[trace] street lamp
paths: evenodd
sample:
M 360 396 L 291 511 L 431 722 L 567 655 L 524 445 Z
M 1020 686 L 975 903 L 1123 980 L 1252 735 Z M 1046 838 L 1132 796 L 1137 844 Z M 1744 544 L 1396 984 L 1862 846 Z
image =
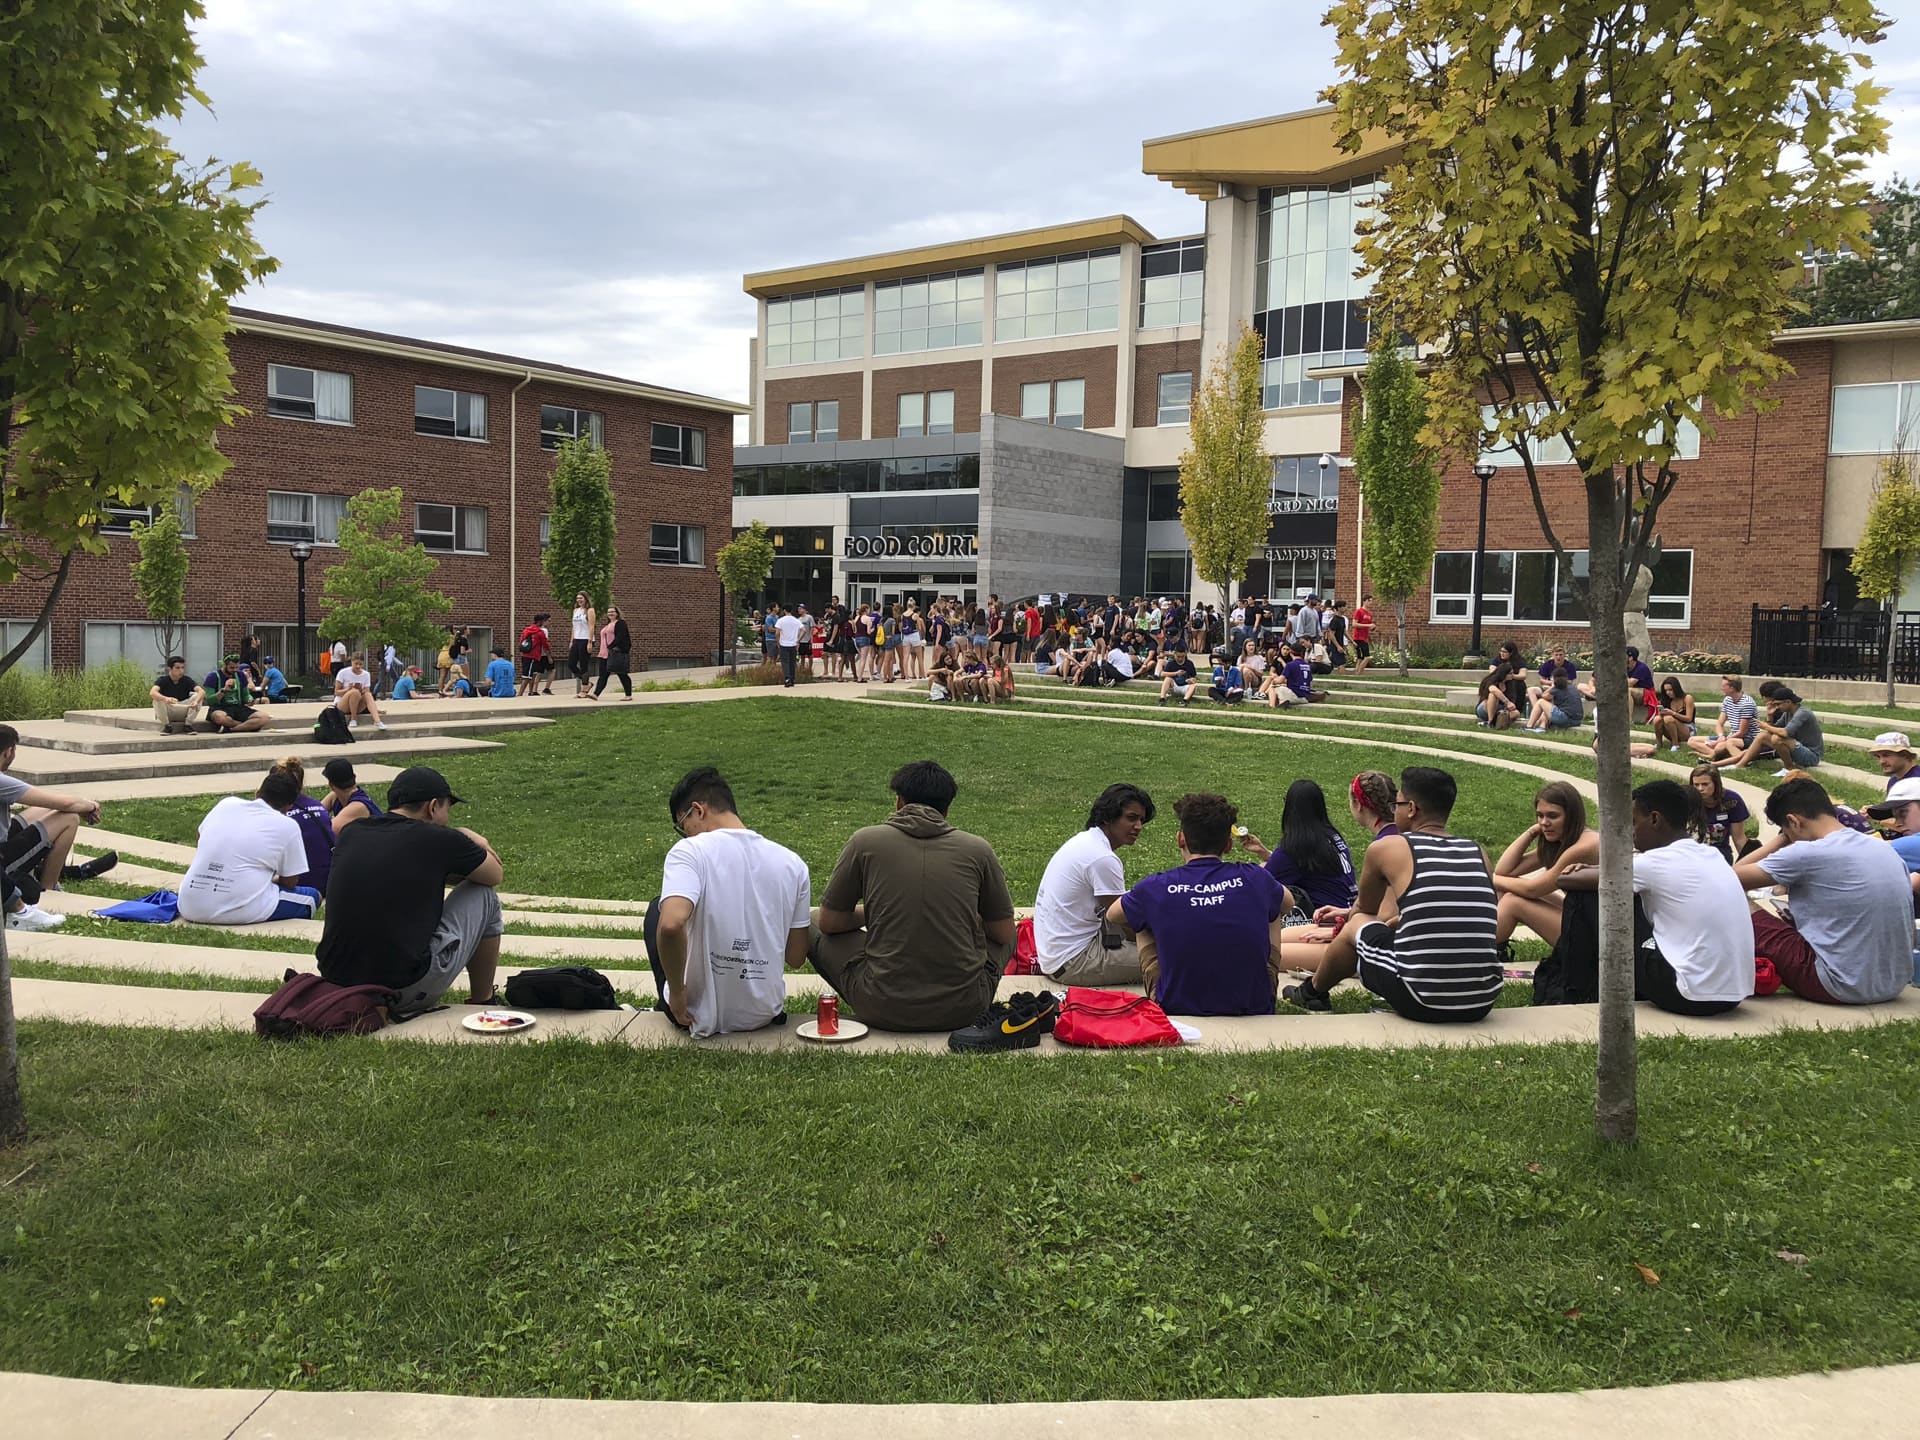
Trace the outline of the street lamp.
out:
M 306 676 L 308 664 L 305 567 L 313 553 L 313 547 L 309 542 L 301 541 L 291 545 L 290 553 L 296 563 L 298 576 L 297 605 L 297 675 Z
M 1463 662 L 1478 666 L 1484 663 L 1482 648 L 1482 605 L 1483 575 L 1486 546 L 1486 522 L 1489 483 L 1497 468 L 1490 461 L 1482 457 L 1472 469 L 1480 484 L 1477 536 L 1472 575 L 1471 632 L 1468 650 Z

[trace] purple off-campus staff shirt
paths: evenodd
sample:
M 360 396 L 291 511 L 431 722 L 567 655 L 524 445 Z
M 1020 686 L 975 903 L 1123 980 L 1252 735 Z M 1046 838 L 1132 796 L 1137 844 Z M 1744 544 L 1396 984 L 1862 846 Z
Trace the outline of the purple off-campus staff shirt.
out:
M 1345 909 L 1351 908 L 1356 901 L 1357 887 L 1350 849 L 1343 836 L 1334 830 L 1331 835 L 1341 867 L 1332 874 L 1307 874 L 1283 847 L 1277 846 L 1271 851 L 1265 867 L 1275 880 L 1292 892 L 1296 905 L 1310 914 L 1323 905 Z
M 1285 892 L 1262 867 L 1199 856 L 1187 863 L 1141 880 L 1122 899 L 1122 912 L 1132 930 L 1153 934 L 1160 964 L 1154 997 L 1170 1015 L 1248 1015 L 1273 1013 L 1273 983 L 1267 966 L 1270 923 L 1281 915 Z

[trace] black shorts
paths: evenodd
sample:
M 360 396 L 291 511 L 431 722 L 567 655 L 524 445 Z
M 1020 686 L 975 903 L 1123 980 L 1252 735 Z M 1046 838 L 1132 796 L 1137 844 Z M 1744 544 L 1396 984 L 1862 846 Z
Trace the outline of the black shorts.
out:
M 1395 931 L 1391 927 L 1376 921 L 1365 926 L 1356 938 L 1361 952 L 1357 973 L 1360 983 L 1388 1004 L 1399 1017 L 1423 1023 L 1455 1024 L 1478 1022 L 1494 1007 L 1490 1000 L 1483 1008 L 1464 1010 L 1443 1010 L 1430 1007 L 1415 997 L 1400 974 L 1370 959 L 1366 950 L 1392 952 Z
M 1355 639 L 1352 643 L 1353 652 L 1356 658 L 1363 659 L 1371 658 L 1371 645 L 1368 640 L 1360 639 Z
M 253 707 L 242 705 L 209 706 L 209 728 L 218 729 L 212 724 L 211 716 L 215 714 L 225 714 L 235 725 L 246 724 L 254 715 Z
M 44 824 L 26 820 L 16 814 L 7 817 L 7 825 L 4 840 L 0 842 L 0 867 L 8 874 L 32 874 L 37 870 L 50 848 L 50 840 Z

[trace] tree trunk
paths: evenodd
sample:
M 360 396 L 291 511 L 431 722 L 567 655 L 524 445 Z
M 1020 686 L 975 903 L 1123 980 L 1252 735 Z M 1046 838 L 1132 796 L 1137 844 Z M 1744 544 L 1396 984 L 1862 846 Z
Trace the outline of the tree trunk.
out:
M 35 620 L 21 640 L 0 657 L 0 674 L 6 673 L 33 645 L 49 623 L 52 611 L 59 601 L 69 576 L 74 554 L 69 551 L 62 558 L 55 575 L 53 584 Z
M 738 619 L 735 597 L 731 591 L 723 589 L 724 607 L 726 618 L 726 632 L 724 638 L 730 677 L 737 679 L 738 671 L 737 657 L 739 645 L 738 634 Z
M 1399 658 L 1398 674 L 1403 678 L 1409 675 L 1409 661 L 1406 638 L 1406 597 L 1399 597 L 1394 602 L 1396 626 L 1396 640 Z
M 27 1136 L 23 1101 L 19 1083 L 16 1024 L 11 989 L 11 978 L 4 923 L 0 925 L 0 1148 L 17 1144 Z
M 1599 1037 L 1597 1063 L 1596 1128 L 1601 1139 L 1627 1144 L 1637 1140 L 1637 1055 L 1635 1034 L 1630 741 L 1632 722 L 1622 677 L 1626 671 L 1623 587 L 1620 546 L 1622 510 L 1611 468 L 1587 479 L 1590 574 L 1588 604 L 1594 648 L 1592 673 L 1597 694 L 1597 828 L 1600 840 L 1599 953 Z
M 1889 709 L 1896 707 L 1896 659 L 1898 635 L 1898 593 L 1887 601 L 1887 633 L 1885 655 L 1886 704 Z M 1896 568 L 1896 574 L 1904 574 L 1904 568 Z

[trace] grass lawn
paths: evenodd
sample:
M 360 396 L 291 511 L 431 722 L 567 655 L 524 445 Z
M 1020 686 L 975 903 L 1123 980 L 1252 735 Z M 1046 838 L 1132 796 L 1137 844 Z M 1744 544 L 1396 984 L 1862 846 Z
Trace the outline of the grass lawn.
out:
M 35 1022 L 22 1027 L 22 1072 L 36 1136 L 3 1167 L 26 1172 L 0 1193 L 0 1368 L 158 1383 L 722 1400 L 985 1401 L 1584 1387 L 1765 1374 L 1920 1359 L 1920 1282 L 1910 1240 L 1917 1156 L 1909 1102 L 1920 1063 L 1920 1027 L 1642 1046 L 1643 1146 L 1609 1153 L 1590 1141 L 1590 1049 L 1076 1057 L 1044 1062 L 814 1054 L 770 1057 L 552 1044 L 493 1050 L 357 1043 L 264 1046 L 244 1035 L 126 1031 Z
M 961 785 L 952 820 L 994 842 L 1018 903 L 1029 904 L 1051 853 L 1084 823 L 1087 808 L 1105 784 L 1126 779 L 1150 789 L 1164 815 L 1124 857 L 1130 879 L 1177 864 L 1170 802 L 1187 791 L 1213 788 L 1237 800 L 1244 823 L 1271 843 L 1277 836 L 1286 786 L 1300 775 L 1319 781 L 1352 844 L 1363 840 L 1343 801 L 1352 774 L 1368 767 L 1396 772 L 1414 758 L 1392 750 L 1318 744 L 1308 735 L 1272 740 L 1115 726 L 1079 727 L 1022 718 L 929 713 L 925 707 L 851 707 L 833 701 L 752 699 L 713 705 L 619 710 L 569 717 L 565 724 L 504 736 L 502 749 L 435 759 L 467 804 L 458 818 L 493 841 L 506 864 L 506 889 L 553 895 L 646 899 L 657 890 L 663 857 L 675 838 L 665 807 L 672 785 L 692 765 L 715 763 L 730 777 L 747 823 L 800 852 L 812 870 L 816 896 L 851 831 L 883 819 L 891 807 L 887 779 L 900 763 L 933 755 L 950 769 Z M 1461 760 L 1447 763 L 1463 786 L 1455 827 L 1498 850 L 1530 823 L 1533 781 Z M 191 845 L 210 801 L 192 797 L 115 802 L 107 820 L 115 828 Z

